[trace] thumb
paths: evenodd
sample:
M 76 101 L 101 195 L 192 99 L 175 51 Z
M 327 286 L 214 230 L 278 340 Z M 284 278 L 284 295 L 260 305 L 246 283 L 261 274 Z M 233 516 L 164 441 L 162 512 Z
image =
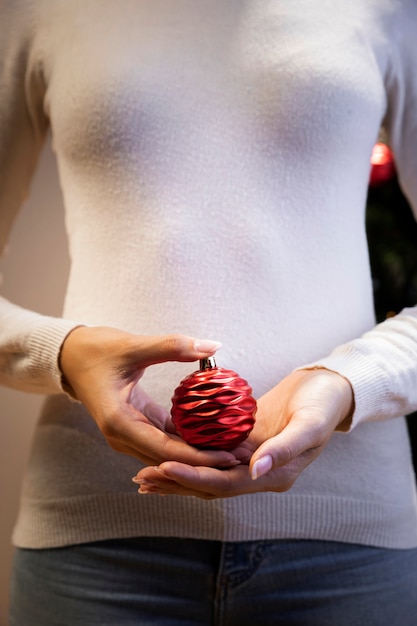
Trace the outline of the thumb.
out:
M 264 442 L 256 451 L 252 457 L 250 463 L 251 478 L 256 479 L 268 473 L 270 470 L 287 465 L 294 459 L 304 454 L 308 457 L 313 456 L 314 451 L 318 449 L 323 442 L 322 437 L 321 429 L 313 427 L 308 428 L 304 420 L 296 421 L 291 422 L 277 435 Z
M 178 334 L 159 336 L 147 337 L 138 337 L 138 349 L 141 355 L 141 365 L 143 367 L 167 361 L 192 362 L 213 355 L 221 346 L 221 342 L 204 339 L 200 339 Z

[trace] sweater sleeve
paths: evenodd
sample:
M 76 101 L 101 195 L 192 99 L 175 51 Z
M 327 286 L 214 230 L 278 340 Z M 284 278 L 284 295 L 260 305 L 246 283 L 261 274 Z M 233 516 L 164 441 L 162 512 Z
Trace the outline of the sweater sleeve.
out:
M 4 250 L 14 220 L 18 211 L 28 194 L 31 180 L 48 128 L 48 121 L 43 111 L 44 88 L 41 65 L 36 56 L 34 43 L 36 36 L 36 18 L 34 12 L 34 4 L 21 0 L 0 0 L 0 252 Z M 0 297 L 0 383 L 9 386 L 32 392 L 53 393 L 61 391 L 61 377 L 58 365 L 59 350 L 64 338 L 76 324 L 67 320 L 45 316 L 21 308 Z
M 359 338 L 338 347 L 328 356 L 311 365 L 325 368 L 338 372 L 351 382 L 355 398 L 355 410 L 349 429 L 362 422 L 380 420 L 405 415 L 417 410 L 417 306 L 405 309 L 395 316 L 386 320 Z M 385 78 L 388 105 L 385 126 L 395 157 L 399 182 L 417 218 L 417 46 L 414 40 L 417 26 L 417 4 L 412 0 L 403 0 L 400 21 L 392 31 L 391 62 Z

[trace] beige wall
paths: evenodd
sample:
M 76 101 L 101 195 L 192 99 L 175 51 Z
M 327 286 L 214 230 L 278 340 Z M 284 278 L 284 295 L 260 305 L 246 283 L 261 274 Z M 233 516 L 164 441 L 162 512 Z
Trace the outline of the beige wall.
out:
M 50 315 L 60 315 L 68 270 L 68 260 L 64 224 L 62 200 L 58 184 L 55 161 L 48 143 L 42 156 L 32 188 L 31 196 L 19 215 L 12 232 L 8 254 L 0 261 L 0 269 L 3 279 L 1 294 L 19 305 Z M 8 608 L 8 582 L 13 551 L 10 544 L 10 537 L 17 511 L 20 486 L 29 451 L 31 438 L 42 397 L 0 387 L 0 578 L 0 626 L 8 626 L 7 614 Z

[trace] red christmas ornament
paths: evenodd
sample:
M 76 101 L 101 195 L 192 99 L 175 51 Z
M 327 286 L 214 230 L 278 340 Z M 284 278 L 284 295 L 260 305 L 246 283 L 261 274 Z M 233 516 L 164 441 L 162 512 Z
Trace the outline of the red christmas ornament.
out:
M 371 187 L 375 187 L 387 182 L 395 176 L 395 166 L 393 153 L 387 145 L 381 142 L 378 142 L 373 149 L 371 157 L 371 167 L 369 184 Z
M 256 410 L 256 402 L 252 395 L 252 390 L 248 383 L 232 370 L 217 367 L 213 356 L 200 361 L 200 370 L 195 372 L 183 379 L 175 391 L 172 400 L 171 414 L 173 423 L 178 433 L 187 443 L 200 448 L 211 448 L 227 450 L 231 450 L 247 438 L 254 425 L 254 417 Z

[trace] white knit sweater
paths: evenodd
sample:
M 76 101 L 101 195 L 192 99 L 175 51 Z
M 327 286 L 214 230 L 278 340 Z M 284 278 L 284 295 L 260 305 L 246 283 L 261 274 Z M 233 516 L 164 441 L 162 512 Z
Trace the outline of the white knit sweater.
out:
M 417 3 L 412 0 L 227 0 L 1 0 L 0 13 L 0 238 L 4 245 L 14 217 L 27 192 L 47 128 L 51 128 L 65 202 L 71 266 L 63 319 L 50 318 L 0 302 L 0 359 L 2 384 L 50 394 L 36 432 L 14 539 L 17 545 L 38 548 L 109 538 L 145 535 L 181 536 L 228 540 L 288 537 L 337 540 L 398 548 L 417 546 L 417 513 L 415 487 L 404 416 L 417 408 L 417 309 L 409 309 L 375 328 L 364 216 L 371 151 L 383 121 L 389 134 L 404 192 L 417 210 Z M 296 367 L 316 362 L 345 375 L 354 386 L 356 409 L 350 433 L 335 433 L 323 454 L 306 469 L 289 492 L 260 494 L 213 501 L 177 497 L 139 496 L 130 478 L 140 469 L 138 461 L 112 451 L 82 406 L 61 393 L 57 356 L 64 337 L 76 323 L 108 325 L 143 334 L 184 333 L 223 341 L 217 364 L 237 370 L 260 396 Z M 176 383 L 195 367 L 171 363 L 149 368 L 143 381 L 147 392 L 168 407 Z

